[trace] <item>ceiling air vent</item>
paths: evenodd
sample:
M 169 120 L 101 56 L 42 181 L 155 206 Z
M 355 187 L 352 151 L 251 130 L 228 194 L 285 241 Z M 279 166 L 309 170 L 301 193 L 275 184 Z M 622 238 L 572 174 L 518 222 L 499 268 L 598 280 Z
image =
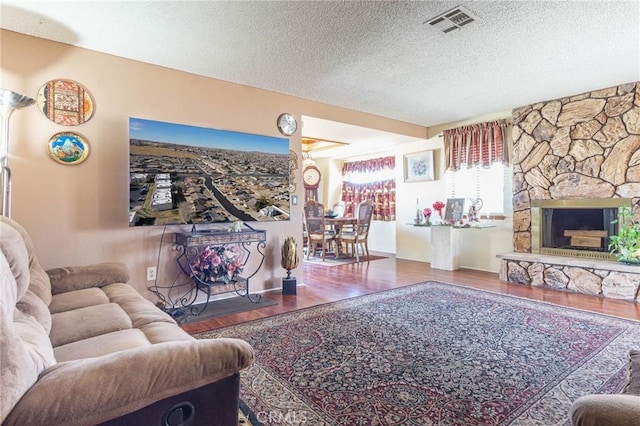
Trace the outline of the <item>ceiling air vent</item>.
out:
M 470 12 L 461 6 L 458 6 L 425 22 L 434 28 L 438 29 L 445 33 L 447 33 L 457 29 L 457 30 L 478 19 Z

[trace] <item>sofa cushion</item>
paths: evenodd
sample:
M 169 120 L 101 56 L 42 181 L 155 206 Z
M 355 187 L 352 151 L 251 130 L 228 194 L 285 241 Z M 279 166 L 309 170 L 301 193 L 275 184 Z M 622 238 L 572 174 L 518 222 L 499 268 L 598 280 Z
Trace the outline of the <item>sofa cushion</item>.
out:
M 142 297 L 131 285 L 117 283 L 104 286 L 102 289 L 109 298 L 111 302 L 116 303 L 128 314 L 132 321 L 133 327 L 138 328 L 156 322 L 164 322 L 176 325 L 175 320 L 155 306 L 152 302 Z
M 89 288 L 80 290 L 58 294 L 53 296 L 48 310 L 53 314 L 68 311 L 85 307 L 109 303 L 110 301 L 104 292 L 99 288 Z
M 35 318 L 43 327 L 47 334 L 50 332 L 52 324 L 51 315 L 48 308 L 42 299 L 39 297 L 29 289 L 23 297 L 17 302 L 16 307 L 17 309 L 26 314 Z
M 57 361 L 60 362 L 96 357 L 124 350 L 138 347 L 152 345 L 143 331 L 136 329 L 127 329 L 104 334 L 82 340 L 59 346 L 54 349 L 54 353 Z
M 105 285 L 118 282 L 125 283 L 129 281 L 129 275 L 127 267 L 121 262 L 106 262 L 90 265 L 74 266 L 50 269 L 46 271 L 51 281 L 51 294 L 57 294 L 92 287 L 101 287 Z
M 49 279 L 35 256 L 33 249 L 33 244 L 30 237 L 24 228 L 16 222 L 4 216 L 0 216 L 0 234 L 2 237 L 0 240 L 0 250 L 4 253 L 18 284 L 19 292 L 18 299 L 20 299 L 28 287 L 48 305 L 51 298 L 51 288 Z
M 87 307 L 65 312 L 57 313 L 52 315 L 52 329 L 50 335 L 51 342 L 54 348 L 63 345 L 107 333 L 131 328 L 132 324 L 128 315 L 123 311 L 121 307 L 113 303 L 110 303 Z
M 19 232 L 7 222 L 5 216 L 0 216 L 0 234 L 2 237 L 0 240 L 0 250 L 3 254 L 9 267 L 15 283 L 14 285 L 16 293 L 13 299 L 14 303 L 22 298 L 25 294 L 29 286 L 30 275 L 29 272 L 29 257 L 25 243 Z
M 2 386 L 0 393 L 0 425 L 14 406 L 37 380 L 40 373 L 50 366 L 55 364 L 51 345 L 44 327 L 34 317 L 16 309 L 18 291 L 17 284 L 5 255 L 0 252 L 0 308 L 0 382 Z
M 640 396 L 640 350 L 630 350 L 628 358 L 628 371 L 627 382 L 622 392 L 622 393 L 632 395 Z
M 140 327 L 149 341 L 154 344 L 174 341 L 189 340 L 194 340 L 194 338 L 177 325 L 165 322 L 157 322 L 149 324 Z
M 48 334 L 42 325 L 33 317 L 16 310 L 14 314 L 14 319 L 13 323 L 21 343 L 25 345 L 30 355 L 36 371 L 40 372 L 57 363 L 53 353 L 53 349 L 49 339 Z M 3 340 L 3 346 L 7 343 Z

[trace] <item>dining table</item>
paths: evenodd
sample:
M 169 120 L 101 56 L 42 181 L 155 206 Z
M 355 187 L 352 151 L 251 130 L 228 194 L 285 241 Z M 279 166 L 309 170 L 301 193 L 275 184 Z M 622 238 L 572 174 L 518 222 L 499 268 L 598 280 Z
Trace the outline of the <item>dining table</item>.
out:
M 325 225 L 330 226 L 335 231 L 335 235 L 338 236 L 341 230 L 344 226 L 355 226 L 357 223 L 357 217 L 339 217 L 325 216 Z M 339 257 L 341 245 L 338 245 L 335 251 L 335 256 L 336 260 Z M 356 262 L 360 262 L 357 248 L 355 251 L 355 258 Z

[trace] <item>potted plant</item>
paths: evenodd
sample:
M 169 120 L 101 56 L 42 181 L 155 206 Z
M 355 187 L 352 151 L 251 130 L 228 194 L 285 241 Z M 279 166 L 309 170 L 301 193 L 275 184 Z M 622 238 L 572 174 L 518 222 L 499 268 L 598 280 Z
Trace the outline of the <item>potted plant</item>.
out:
M 611 253 L 615 255 L 617 260 L 623 263 L 632 264 L 640 264 L 640 220 L 634 217 L 633 209 L 629 207 L 621 207 L 618 211 L 618 219 L 612 222 L 618 224 L 618 234 L 610 237 L 609 249 Z

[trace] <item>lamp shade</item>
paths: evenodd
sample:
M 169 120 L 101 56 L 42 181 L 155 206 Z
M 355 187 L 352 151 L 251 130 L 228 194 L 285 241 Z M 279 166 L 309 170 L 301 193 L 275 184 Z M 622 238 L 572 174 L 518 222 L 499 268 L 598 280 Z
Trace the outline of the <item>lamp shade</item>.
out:
M 8 118 L 15 109 L 19 109 L 34 104 L 35 100 L 31 98 L 17 93 L 7 89 L 0 89 L 0 112 L 4 118 Z

